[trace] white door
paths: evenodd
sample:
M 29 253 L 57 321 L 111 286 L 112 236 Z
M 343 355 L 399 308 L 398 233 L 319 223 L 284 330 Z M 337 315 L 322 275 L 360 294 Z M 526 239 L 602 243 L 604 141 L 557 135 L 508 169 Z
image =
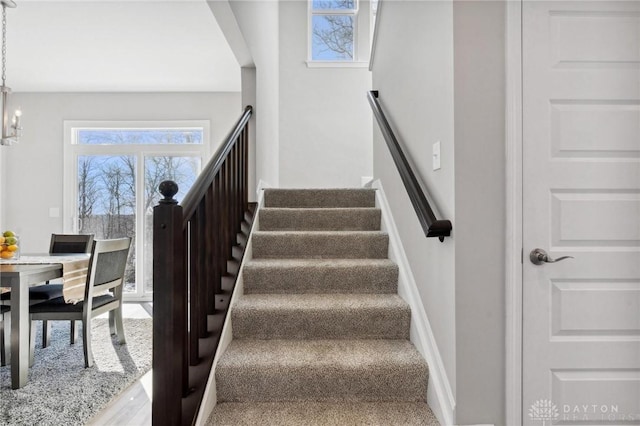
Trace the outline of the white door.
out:
M 523 423 L 528 425 L 555 424 L 623 425 L 640 423 L 640 1 L 525 1 L 523 5 L 523 311 Z M 532 264 L 528 256 L 534 248 L 544 249 L 551 258 L 574 256 L 557 263 Z

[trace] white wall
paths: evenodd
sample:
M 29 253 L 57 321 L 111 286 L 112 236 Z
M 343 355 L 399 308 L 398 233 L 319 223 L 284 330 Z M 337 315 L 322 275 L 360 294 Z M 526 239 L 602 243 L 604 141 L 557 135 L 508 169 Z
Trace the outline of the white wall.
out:
M 505 139 L 505 18 L 505 1 L 454 1 L 455 136 L 455 200 L 456 210 L 454 224 L 456 232 L 456 343 L 457 365 L 457 419 L 459 423 L 488 423 L 503 424 L 505 409 L 505 300 L 504 296 L 505 268 Z
M 4 180 L 5 170 L 6 167 L 4 161 L 5 154 L 4 153 L 8 147 L 0 147 L 0 232 L 2 232 L 6 229 L 4 228 L 5 206 L 5 195 L 4 197 L 5 191 L 4 186 L 5 178 Z
M 265 0 L 261 1 L 251 0 L 229 0 L 230 6 L 250 52 L 256 69 L 255 74 L 255 113 L 256 127 L 256 183 L 262 180 L 273 186 L 279 186 L 279 147 L 280 143 L 279 130 L 279 78 L 278 61 L 279 51 L 278 28 L 278 1 Z M 223 30 L 227 34 L 225 26 L 221 26 Z M 246 85 L 243 90 L 247 89 Z
M 452 220 L 455 211 L 453 146 L 454 140 L 453 93 L 453 12 L 451 3 L 443 1 L 416 2 L 390 1 L 382 3 L 373 71 L 373 88 L 379 91 L 379 101 L 400 142 L 404 145 L 407 156 L 413 159 L 419 179 L 427 185 L 427 189 L 440 209 L 440 217 Z M 374 177 L 381 179 L 415 277 L 454 395 L 456 379 L 455 358 L 455 274 L 454 261 L 456 241 L 455 234 L 456 226 L 454 220 L 454 236 L 441 243 L 437 239 L 425 237 L 385 143 L 375 123 L 374 160 Z M 435 171 L 431 169 L 432 142 L 441 141 L 441 170 Z
M 504 424 L 504 169 L 504 2 L 471 2 L 443 0 L 419 1 L 382 1 L 373 73 L 373 88 L 380 91 L 380 102 L 399 138 L 440 211 L 440 217 L 453 220 L 453 235 L 443 243 L 424 237 L 408 197 L 379 131 L 374 130 L 374 176 L 382 181 L 430 322 L 455 399 L 455 419 L 457 424 Z M 432 143 L 441 141 L 441 170 L 433 171 L 431 165 Z
M 371 86 L 371 76 L 366 67 L 354 68 L 308 68 L 306 64 L 307 54 L 307 0 L 228 0 L 256 68 L 256 181 L 263 180 L 270 186 L 293 187 L 351 187 L 360 185 L 362 176 L 372 176 L 371 117 L 366 100 L 366 92 Z M 361 1 L 362 17 L 359 28 L 362 58 L 368 57 L 369 35 L 369 2 Z M 242 43 L 236 43 L 238 37 L 232 25 L 222 24 L 223 30 L 229 39 L 238 59 L 243 57 Z M 224 6 L 214 3 L 211 8 L 218 19 L 225 19 Z
M 6 185 L 1 197 L 4 210 L 1 221 L 4 227 L 9 227 L 21 236 L 24 252 L 47 252 L 51 233 L 63 231 L 62 218 L 49 218 L 49 207 L 62 208 L 63 202 L 63 136 L 63 120 L 174 120 L 193 119 L 210 120 L 212 153 L 241 114 L 240 93 L 130 93 L 124 94 L 108 93 L 16 93 L 12 97 L 12 102 L 23 107 L 23 136 L 20 144 L 9 147 L 2 147 L 5 162 L 1 173 Z
M 349 187 L 360 186 L 362 176 L 372 176 L 372 139 L 371 112 L 366 100 L 366 93 L 371 87 L 371 74 L 367 68 L 308 68 L 306 64 L 307 54 L 307 24 L 308 2 L 303 0 L 280 2 L 280 116 L 280 187 Z M 362 58 L 368 58 L 369 44 L 369 3 L 361 0 L 360 7 L 362 17 L 359 21 L 359 32 L 365 36 L 360 38 L 359 51 Z

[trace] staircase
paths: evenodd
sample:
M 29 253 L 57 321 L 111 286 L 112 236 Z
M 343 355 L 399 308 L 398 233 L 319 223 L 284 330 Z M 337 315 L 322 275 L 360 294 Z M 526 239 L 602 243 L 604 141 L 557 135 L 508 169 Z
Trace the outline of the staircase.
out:
M 411 315 L 410 308 L 397 294 L 398 267 L 388 259 L 388 235 L 380 230 L 380 210 L 375 208 L 375 189 L 333 189 L 317 190 L 269 189 L 265 191 L 264 207 L 259 212 L 259 229 L 252 234 L 252 259 L 245 264 L 243 275 L 244 293 L 231 310 L 233 339 L 218 363 L 216 371 L 217 405 L 208 422 L 214 425 L 438 425 L 426 402 L 428 371 L 427 364 L 408 339 Z

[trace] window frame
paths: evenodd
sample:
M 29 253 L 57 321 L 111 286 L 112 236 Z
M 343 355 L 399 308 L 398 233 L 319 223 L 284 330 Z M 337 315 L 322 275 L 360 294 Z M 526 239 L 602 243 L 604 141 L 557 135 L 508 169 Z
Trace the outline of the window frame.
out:
M 314 0 L 308 0 L 307 27 L 307 65 L 311 67 L 321 67 L 325 66 L 334 67 L 338 67 L 342 66 L 347 67 L 360 66 L 358 59 L 358 50 L 359 41 L 358 24 L 360 13 L 360 0 L 354 0 L 354 9 L 314 9 L 313 4 Z M 313 59 L 313 16 L 324 16 L 326 15 L 335 15 L 352 16 L 353 20 L 353 55 L 351 59 L 339 60 L 327 60 Z
M 157 120 L 153 121 L 93 120 L 65 120 L 63 124 L 64 130 L 64 140 L 63 159 L 64 163 L 63 180 L 63 204 L 62 208 L 63 226 L 63 233 L 78 233 L 77 205 L 78 191 L 78 157 L 88 155 L 130 155 L 136 157 L 136 233 L 144 228 L 144 191 L 138 190 L 144 187 L 144 168 L 145 158 L 152 156 L 199 156 L 201 170 L 206 166 L 211 154 L 210 131 L 210 120 Z M 185 128 L 201 128 L 203 132 L 202 144 L 80 144 L 77 140 L 78 130 L 87 129 L 105 130 L 164 129 L 182 129 Z M 144 260 L 144 238 L 135 238 L 135 249 L 137 254 L 136 265 L 136 291 L 132 293 L 126 293 L 122 296 L 129 301 L 152 301 L 152 293 L 144 291 L 144 271 L 141 267 Z

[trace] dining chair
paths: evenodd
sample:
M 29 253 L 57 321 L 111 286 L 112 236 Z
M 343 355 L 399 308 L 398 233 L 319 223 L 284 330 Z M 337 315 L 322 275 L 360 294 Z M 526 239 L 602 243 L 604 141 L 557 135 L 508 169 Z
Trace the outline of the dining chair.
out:
M 92 247 L 85 290 L 84 300 L 75 304 L 67 304 L 62 296 L 57 298 L 30 306 L 31 320 L 61 320 L 82 321 L 85 368 L 93 366 L 93 355 L 91 349 L 91 319 L 104 313 L 109 312 L 109 322 L 111 334 L 116 336 L 120 344 L 126 343 L 123 325 L 122 312 L 122 297 L 125 269 L 132 238 L 122 238 L 109 240 L 95 240 Z
M 49 253 L 52 254 L 90 253 L 92 248 L 92 243 L 94 238 L 94 234 L 54 234 L 51 235 Z M 51 297 L 38 299 L 37 294 L 35 299 L 39 301 L 50 300 L 54 298 L 63 296 L 63 284 L 47 284 L 52 287 L 50 291 L 55 296 Z M 49 344 L 51 332 L 51 328 L 47 321 L 43 319 L 42 347 L 46 348 Z M 77 339 L 77 334 L 75 326 L 75 321 L 71 321 L 70 326 L 70 343 L 74 345 Z M 45 286 L 32 287 L 33 289 L 43 287 L 41 291 L 46 291 Z
M 51 236 L 49 254 L 61 254 L 90 253 L 94 236 L 93 234 L 57 234 L 53 233 Z M 30 303 L 39 303 L 59 297 L 63 297 L 63 284 L 51 284 L 47 283 L 48 284 L 31 287 L 29 290 Z M 49 344 L 51 333 L 51 328 L 49 323 L 43 319 L 42 346 L 45 349 Z M 70 324 L 70 343 L 75 344 L 77 337 L 74 320 Z
M 9 347 L 8 343 L 10 340 L 9 331 L 10 333 L 10 327 L 5 325 L 7 319 L 8 319 L 10 310 L 9 306 L 0 305 L 0 366 L 5 366 L 9 357 Z

